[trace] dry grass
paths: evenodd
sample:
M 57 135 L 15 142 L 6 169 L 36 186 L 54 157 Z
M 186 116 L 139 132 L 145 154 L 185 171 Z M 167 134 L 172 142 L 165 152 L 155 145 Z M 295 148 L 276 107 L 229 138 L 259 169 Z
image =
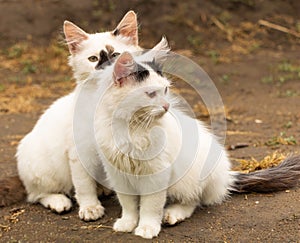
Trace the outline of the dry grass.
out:
M 286 138 L 285 133 L 282 133 L 278 136 L 276 136 L 268 140 L 265 144 L 265 145 L 270 146 L 287 145 L 296 145 L 297 143 L 296 139 L 292 136 L 287 137 Z
M 0 56 L 0 68 L 14 72 L 17 74 L 21 72 L 26 73 L 58 72 L 64 72 L 69 70 L 67 63 L 68 53 L 67 48 L 55 41 L 52 41 L 49 46 L 43 47 L 39 47 L 31 45 L 28 43 L 18 43 L 12 46 L 7 49 L 1 51 Z
M 19 218 L 21 215 L 25 213 L 25 209 L 21 208 L 12 208 L 14 209 L 10 210 L 10 215 L 6 215 L 3 217 L 5 224 L 0 224 L 0 238 L 2 235 L 1 230 L 2 232 L 6 232 L 10 230 L 11 230 L 12 225 L 16 223 L 20 220 Z
M 39 111 L 45 108 L 46 104 L 40 102 L 41 99 L 45 99 L 47 98 L 52 99 L 64 94 L 72 89 L 73 86 L 72 83 L 61 82 L 57 82 L 48 87 L 36 84 L 23 86 L 18 85 L 14 84 L 9 85 L 1 92 L 0 101 L 0 113 L 27 113 Z
M 254 158 L 248 159 L 236 159 L 234 160 L 240 163 L 240 165 L 234 168 L 233 169 L 233 170 L 238 171 L 240 171 L 244 173 L 249 173 L 254 171 L 276 166 L 282 162 L 286 157 L 287 156 L 283 154 L 276 151 L 274 153 L 265 157 L 261 160 L 259 161 Z
M 0 85 L 0 113 L 25 113 L 39 111 L 46 107 L 40 99 L 48 99 L 56 98 L 65 94 L 73 88 L 74 84 L 71 77 L 71 70 L 67 64 L 68 54 L 67 48 L 54 41 L 47 47 L 35 47 L 26 43 L 18 43 L 0 52 L 0 78 L 2 81 Z

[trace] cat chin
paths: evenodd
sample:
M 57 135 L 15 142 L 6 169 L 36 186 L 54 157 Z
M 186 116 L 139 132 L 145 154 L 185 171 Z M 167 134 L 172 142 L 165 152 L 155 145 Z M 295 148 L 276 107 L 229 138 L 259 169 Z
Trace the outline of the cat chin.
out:
M 166 110 L 162 109 L 158 111 L 157 112 L 154 116 L 158 119 L 163 117 L 167 112 Z

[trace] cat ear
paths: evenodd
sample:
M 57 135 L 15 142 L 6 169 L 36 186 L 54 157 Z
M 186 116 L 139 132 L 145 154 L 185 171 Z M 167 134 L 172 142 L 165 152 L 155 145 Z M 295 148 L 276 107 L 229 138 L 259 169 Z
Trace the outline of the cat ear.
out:
M 170 48 L 168 44 L 168 42 L 165 36 L 163 36 L 160 42 L 147 52 L 140 57 L 141 61 L 149 62 L 154 62 L 158 64 L 162 64 L 167 58 L 169 56 Z
M 84 40 L 88 39 L 88 34 L 80 28 L 71 22 L 69 21 L 64 21 L 64 32 L 67 44 L 68 44 L 68 47 L 71 54 L 74 54 L 78 52 L 80 45 L 80 43 Z
M 133 45 L 138 45 L 138 32 L 137 17 L 134 11 L 130 10 L 132 11 L 127 12 L 116 28 L 112 31 L 112 34 L 115 36 L 121 35 L 127 37 L 129 37 L 129 43 Z
M 154 59 L 153 57 L 154 62 L 161 63 L 163 63 L 167 58 L 170 51 L 170 48 L 167 40 L 165 36 L 163 36 L 160 42 L 155 46 L 154 46 L 150 52 L 152 51 L 154 55 Z
M 163 36 L 160 42 L 153 47 L 152 50 L 158 51 L 169 52 L 170 50 L 170 48 L 167 40 L 165 36 Z
M 137 70 L 137 65 L 132 56 L 129 52 L 125 52 L 121 54 L 115 62 L 113 76 L 115 84 L 116 84 L 121 87 L 122 87 L 125 82 L 127 81 L 129 76 Z

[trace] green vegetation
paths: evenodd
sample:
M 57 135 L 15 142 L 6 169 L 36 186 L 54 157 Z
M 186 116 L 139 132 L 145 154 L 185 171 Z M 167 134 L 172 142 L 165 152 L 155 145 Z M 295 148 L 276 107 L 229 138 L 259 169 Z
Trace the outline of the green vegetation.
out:
M 284 60 L 275 67 L 271 67 L 271 75 L 261 78 L 261 82 L 266 83 L 274 83 L 278 85 L 280 85 L 287 82 L 288 81 L 296 80 L 300 80 L 300 65 L 293 64 L 288 61 Z M 286 96 L 293 96 L 292 94 L 293 92 L 288 91 Z
M 215 50 L 211 50 L 207 52 L 208 55 L 214 63 L 215 64 L 217 64 L 219 62 L 220 54 Z
M 277 136 L 273 137 L 266 142 L 265 145 L 270 146 L 287 145 L 296 145 L 297 143 L 297 142 L 294 136 L 286 136 L 285 132 L 281 132 L 279 136 Z
M 223 74 L 221 77 L 221 82 L 226 83 L 226 84 L 230 82 L 230 75 L 228 74 Z

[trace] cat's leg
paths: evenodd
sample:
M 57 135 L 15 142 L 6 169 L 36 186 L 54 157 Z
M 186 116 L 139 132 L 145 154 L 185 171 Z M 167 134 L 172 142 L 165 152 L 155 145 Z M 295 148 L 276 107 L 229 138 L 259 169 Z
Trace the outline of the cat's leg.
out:
M 43 131 L 40 132 L 32 133 L 32 132 L 25 136 L 21 141 L 17 149 L 17 160 L 18 174 L 24 185 L 27 193 L 27 201 L 31 203 L 41 203 L 44 207 L 49 208 L 53 211 L 60 213 L 71 210 L 72 202 L 66 195 L 70 195 L 73 187 L 67 158 L 65 156 L 61 156 L 60 150 L 57 151 L 43 144 L 41 138 L 36 134 L 43 133 Z M 57 145 L 57 147 L 61 147 Z
M 74 185 L 75 191 L 75 197 L 79 206 L 79 216 L 81 220 L 87 221 L 96 220 L 100 218 L 104 215 L 104 209 L 97 197 L 97 185 L 94 179 L 91 177 L 78 159 L 73 157 L 73 159 L 70 159 L 70 166 L 72 174 L 72 180 Z
M 176 203 L 177 204 L 172 204 L 166 207 L 166 208 L 164 211 L 163 222 L 170 225 L 173 225 L 184 220 L 184 219 L 188 218 L 192 215 L 194 211 L 197 206 L 197 203 L 184 204 Z
M 27 201 L 31 203 L 38 203 L 42 204 L 46 208 L 48 208 L 55 212 L 60 213 L 71 210 L 72 204 L 71 200 L 64 194 L 58 192 L 65 192 L 66 194 L 70 194 L 72 187 L 71 178 L 69 183 L 65 183 L 66 188 L 62 189 L 62 187 L 60 183 L 59 178 L 55 178 L 56 180 L 50 179 L 46 177 L 47 175 L 42 176 L 38 177 L 31 177 L 30 181 L 29 179 L 24 180 L 24 174 L 23 176 L 23 183 L 26 189 L 27 195 Z
M 71 201 L 68 197 L 63 194 L 43 194 L 38 196 L 40 196 L 39 202 L 45 207 L 50 209 L 55 212 L 60 213 L 70 210 L 72 206 L 72 202 Z
M 132 232 L 135 228 L 137 226 L 138 220 L 138 196 L 134 195 L 127 195 L 125 194 L 117 193 L 118 198 L 120 203 L 122 207 L 122 216 L 114 223 L 113 228 L 115 231 L 126 232 Z
M 166 191 L 161 192 L 149 195 L 141 196 L 140 203 L 140 217 L 138 226 L 135 230 L 134 234 L 144 238 L 151 239 L 154 237 L 158 236 L 159 233 L 161 229 L 161 225 L 163 214 L 163 210 L 166 200 Z
M 204 205 L 209 205 L 218 204 L 222 202 L 225 199 L 229 192 L 225 183 L 224 183 L 218 179 L 211 181 L 204 189 L 201 198 L 201 204 Z
M 221 171 L 223 172 L 218 173 L 220 174 L 210 177 L 203 190 L 201 197 L 201 204 L 204 205 L 209 205 L 218 204 L 222 202 L 228 195 L 229 194 L 229 190 L 228 190 L 231 186 L 234 180 L 234 179 L 230 173 L 230 171 L 222 168 L 221 169 L 217 168 L 216 170 Z
M 19 156 L 18 159 L 18 169 L 19 175 L 26 189 L 27 195 L 27 201 L 31 203 L 39 203 L 55 212 L 60 213 L 70 210 L 72 206 L 72 202 L 65 194 L 69 195 L 71 192 L 73 187 L 71 177 L 69 170 L 68 163 L 66 166 L 62 163 L 59 169 L 55 166 L 48 166 L 52 163 L 47 158 L 43 158 L 44 164 L 40 163 L 28 156 L 24 158 Z M 47 169 L 43 168 L 47 166 Z

